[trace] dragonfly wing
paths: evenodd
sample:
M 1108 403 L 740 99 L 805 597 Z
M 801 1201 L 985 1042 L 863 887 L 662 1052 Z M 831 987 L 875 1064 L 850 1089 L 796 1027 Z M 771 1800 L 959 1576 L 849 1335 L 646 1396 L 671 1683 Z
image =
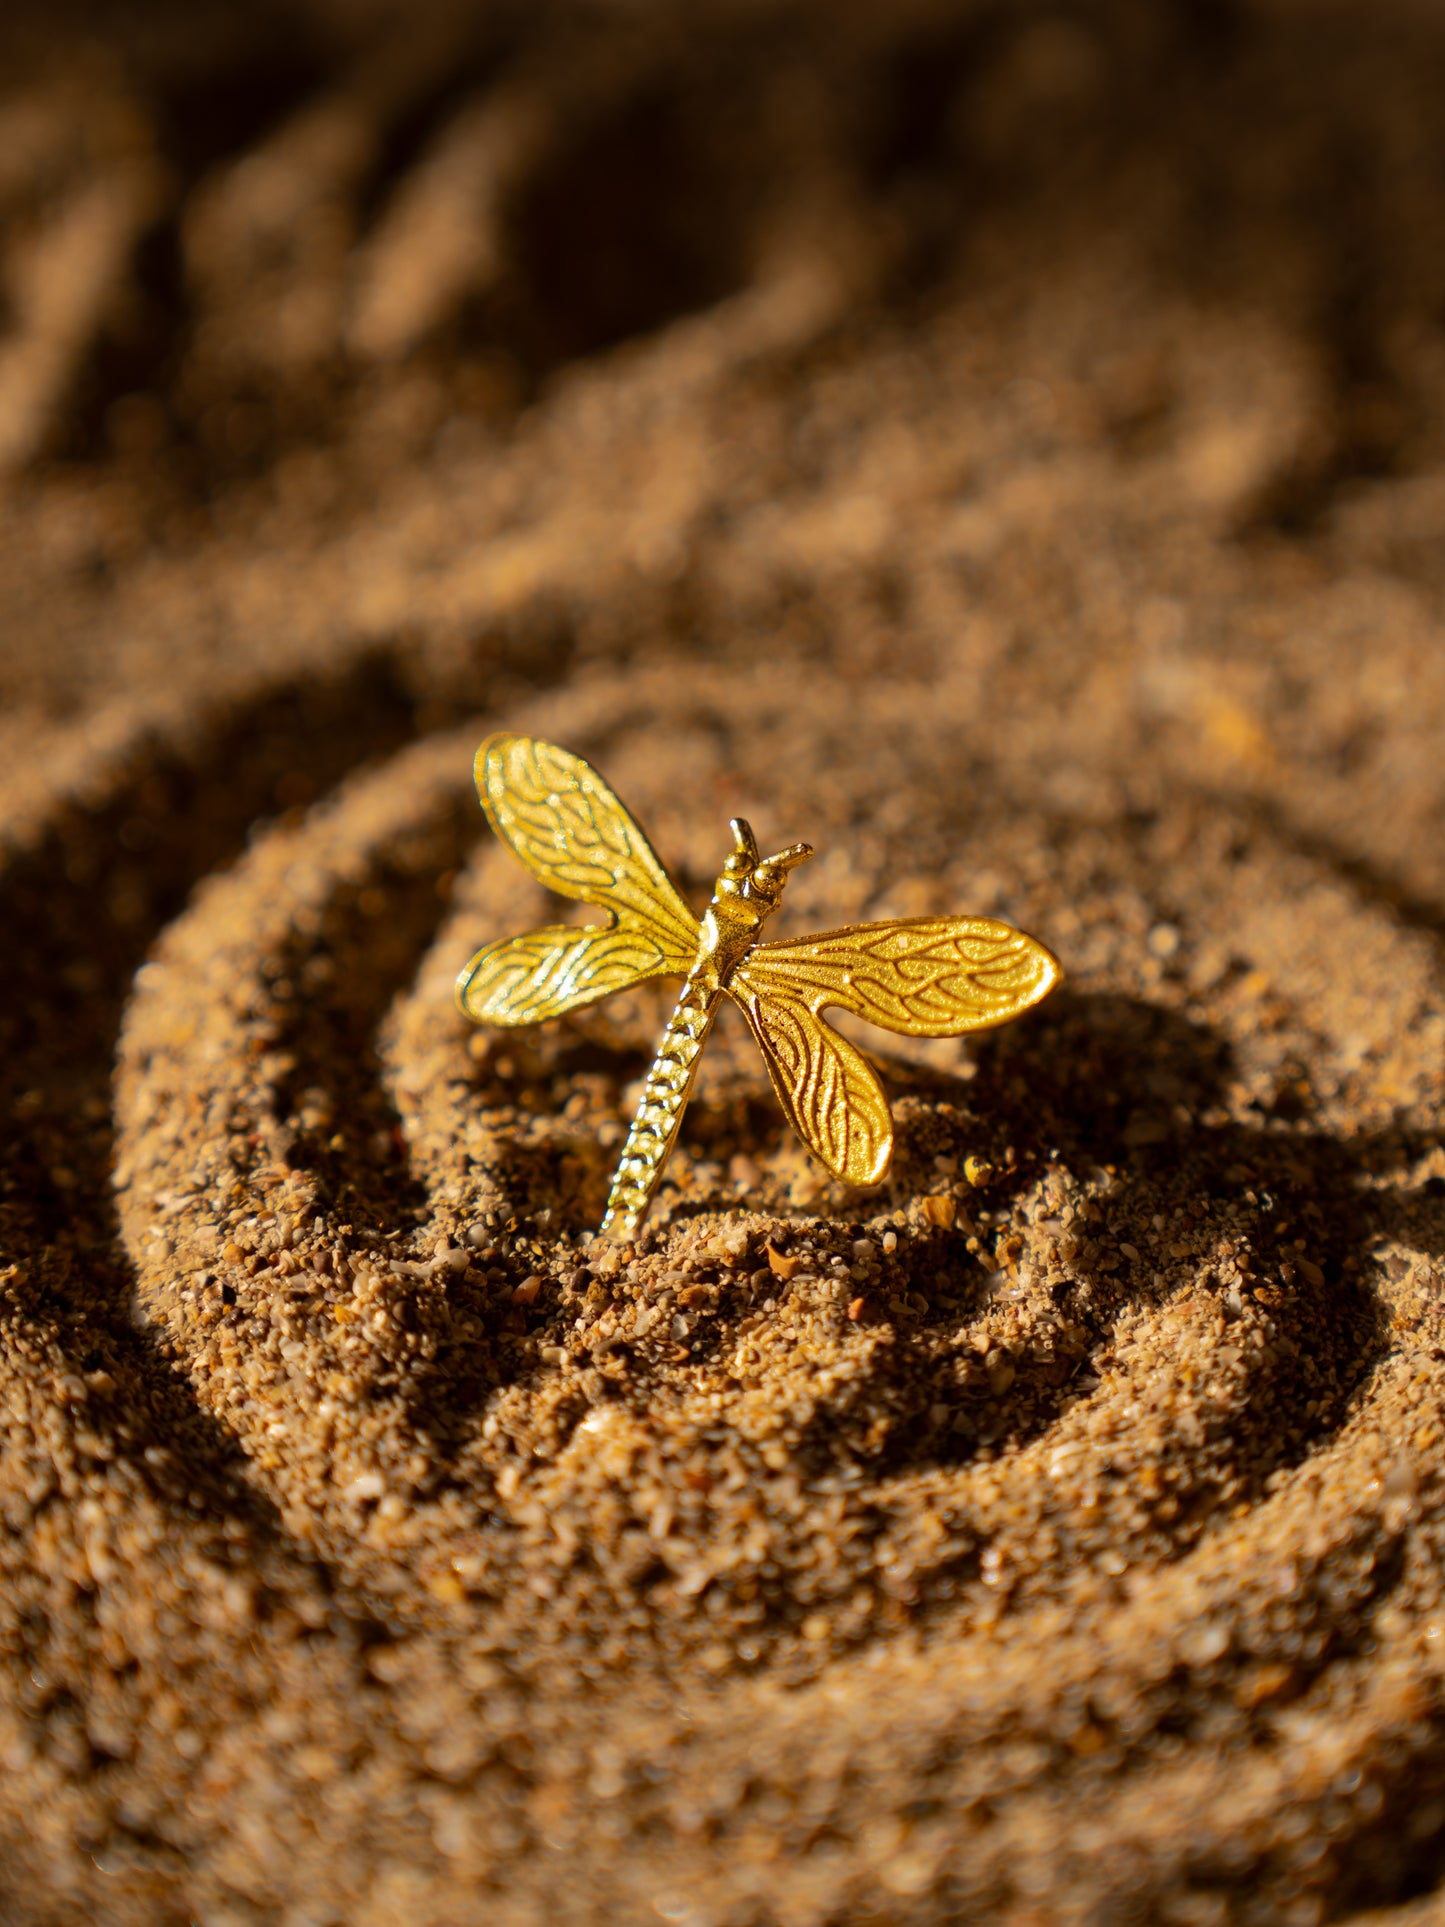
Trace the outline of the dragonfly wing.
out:
M 778 1099 L 792 1127 L 812 1152 L 836 1176 L 854 1184 L 876 1184 L 886 1173 L 892 1154 L 893 1131 L 888 1102 L 879 1080 L 860 1052 L 821 1019 L 804 1000 L 755 971 L 756 949 L 733 973 L 726 988 L 747 1017 L 761 1049 Z
M 984 918 L 920 918 L 853 926 L 794 941 L 756 946 L 747 958 L 747 969 L 764 1000 L 785 993 L 815 1013 L 828 1006 L 844 1007 L 867 1021 L 902 1034 L 920 1037 L 949 1036 L 1006 1022 L 1041 1000 L 1062 977 L 1060 966 L 1045 946 L 1008 924 Z
M 550 891 L 610 910 L 620 930 L 650 941 L 663 961 L 640 975 L 662 971 L 686 973 L 696 956 L 700 924 L 659 861 L 639 827 L 603 779 L 582 758 L 545 741 L 503 732 L 490 736 L 476 752 L 475 777 L 480 798 L 495 833 Z
M 477 1023 L 511 1026 L 533 1024 L 584 1006 L 651 976 L 673 973 L 680 967 L 653 939 L 646 928 L 616 927 L 585 929 L 562 926 L 546 927 L 489 944 L 474 956 L 457 979 L 456 998 L 463 1013 Z

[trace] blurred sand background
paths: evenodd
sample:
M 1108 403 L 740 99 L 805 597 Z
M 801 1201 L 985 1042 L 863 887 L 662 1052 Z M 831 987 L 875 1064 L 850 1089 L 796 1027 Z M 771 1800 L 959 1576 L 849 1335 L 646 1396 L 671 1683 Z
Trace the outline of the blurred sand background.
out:
M 698 0 L 696 4 L 23 4 L 0 21 L 0 894 L 8 945 L 0 1028 L 0 1920 L 30 1923 L 677 1922 L 683 1927 L 1432 1920 L 1445 1861 L 1445 1152 L 1440 1142 L 1445 1033 L 1445 15 L 1427 4 Z M 717 872 L 730 813 L 821 853 L 789 886 L 787 928 L 953 908 L 1010 916 L 1059 952 L 1069 985 L 1024 1024 L 912 1053 L 874 1034 L 900 1126 L 894 1175 L 867 1195 L 830 1187 L 785 1132 L 748 1039 L 722 1025 L 649 1231 L 616 1258 L 587 1242 L 665 1004 L 645 995 L 519 1040 L 469 1035 L 448 986 L 478 942 L 537 918 L 540 896 L 481 836 L 470 749 L 501 723 L 567 742 L 611 775 L 695 897 Z

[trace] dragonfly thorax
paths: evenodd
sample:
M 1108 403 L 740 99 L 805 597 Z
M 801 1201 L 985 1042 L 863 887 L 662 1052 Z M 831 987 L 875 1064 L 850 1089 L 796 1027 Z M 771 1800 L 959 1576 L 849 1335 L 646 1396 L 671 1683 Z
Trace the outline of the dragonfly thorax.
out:
M 699 967 L 711 966 L 723 980 L 752 947 L 765 921 L 779 905 L 789 871 L 813 855 L 811 846 L 801 843 L 763 860 L 750 825 L 744 819 L 733 819 L 730 825 L 736 844 L 717 879 L 714 894 L 703 921 L 698 958 Z

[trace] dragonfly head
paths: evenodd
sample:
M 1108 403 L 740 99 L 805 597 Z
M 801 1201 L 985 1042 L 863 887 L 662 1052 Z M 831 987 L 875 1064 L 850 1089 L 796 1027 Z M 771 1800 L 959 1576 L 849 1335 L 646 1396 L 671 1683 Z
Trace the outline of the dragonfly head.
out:
M 759 921 L 777 907 L 790 870 L 808 859 L 813 853 L 811 846 L 800 842 L 769 858 L 761 858 L 753 831 L 745 819 L 733 819 L 730 824 L 735 845 L 717 881 L 715 901 L 723 904 L 745 902 L 752 905 Z

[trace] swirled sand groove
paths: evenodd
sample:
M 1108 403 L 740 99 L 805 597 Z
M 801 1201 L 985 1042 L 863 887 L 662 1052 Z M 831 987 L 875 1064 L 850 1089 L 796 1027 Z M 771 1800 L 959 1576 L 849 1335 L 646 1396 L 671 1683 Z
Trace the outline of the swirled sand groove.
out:
M 118 1183 L 143 1304 L 283 1523 L 367 1609 L 520 1684 L 572 1682 L 559 1748 L 603 1749 L 622 1780 L 711 1730 L 696 1796 L 742 1772 L 758 1800 L 786 1796 L 841 1833 L 834 1753 L 947 1812 L 1011 1786 L 1009 1819 L 963 1860 L 941 1823 L 889 1859 L 891 1889 L 984 1898 L 1006 1881 L 1063 1878 L 1074 1830 L 1097 1828 L 1096 1800 L 1141 1808 L 1138 1880 L 1201 1800 L 1222 1817 L 1211 1845 L 1194 1819 L 1190 1850 L 1289 1862 L 1285 1822 L 1428 1705 L 1437 1667 L 1412 1613 L 1407 1538 L 1419 1483 L 1387 1443 L 1433 1411 L 1438 1318 L 1417 1296 L 1435 1209 L 1418 1182 L 1436 1087 L 1418 1043 L 1440 1027 L 1433 948 L 1267 837 L 1164 817 L 1143 833 L 1041 820 L 981 748 L 956 791 L 941 781 L 895 833 L 856 834 L 874 799 L 781 780 L 778 755 L 807 684 L 653 674 L 552 701 L 524 720 L 596 755 L 650 822 L 725 779 L 786 820 L 804 809 L 825 853 L 798 920 L 869 914 L 900 889 L 961 892 L 982 848 L 1015 887 L 989 909 L 1074 931 L 1070 989 L 1051 1018 L 901 1072 L 905 1147 L 885 1192 L 827 1196 L 774 1124 L 745 1038 L 721 1045 L 658 1226 L 621 1261 L 586 1242 L 651 1009 L 564 1023 L 521 1040 L 472 1037 L 449 1001 L 458 956 L 532 911 L 535 886 L 486 843 L 439 903 L 433 880 L 456 870 L 467 733 L 411 750 L 213 883 L 148 964 L 121 1046 Z M 1332 967 L 1392 987 L 1391 1010 L 1353 1013 L 1395 1057 L 1310 1024 L 1317 974 Z M 912 705 L 867 701 L 877 801 L 929 747 Z M 563 1768 L 548 1783 L 563 1837 L 600 1865 L 585 1789 Z M 745 1905 L 762 1874 L 699 1849 L 676 1873 Z M 1308 1123 L 1259 1116 L 1282 1061 L 1319 1096 Z M 865 715 L 858 695 L 810 704 L 814 738 L 846 740 Z M 1420 1134 L 1359 1139 L 1383 1079 Z M 1193 875 L 1189 925 L 1163 924 L 1160 894 L 1181 859 Z M 1328 1708 L 1328 1738 L 1281 1762 L 1274 1712 L 1304 1730 Z M 487 1857 L 489 1802 L 458 1793 L 450 1811 Z M 1267 954 L 1276 1020 L 1263 1049 L 1250 1023 Z M 931 727 L 956 753 L 969 727 L 942 691 Z M 1176 1765 L 1165 1738 L 1210 1708 L 1211 1730 Z M 1292 930 L 1289 957 L 1250 918 L 1261 901 Z M 934 836 L 950 857 L 909 880 L 908 852 Z M 705 867 L 706 828 L 694 822 L 678 867 Z M 867 1695 L 837 1703 L 838 1668 L 863 1669 Z M 484 1709 L 452 1696 L 453 1745 Z M 1369 1253 L 1392 1233 L 1402 1260 L 1381 1275 Z M 1029 1863 L 1028 1829 L 1048 1825 L 1049 1853 Z M 981 1185 L 957 1174 L 969 1155 L 992 1165 Z M 1169 943 L 1122 941 L 1130 918 Z M 440 922 L 413 991 L 405 976 Z

